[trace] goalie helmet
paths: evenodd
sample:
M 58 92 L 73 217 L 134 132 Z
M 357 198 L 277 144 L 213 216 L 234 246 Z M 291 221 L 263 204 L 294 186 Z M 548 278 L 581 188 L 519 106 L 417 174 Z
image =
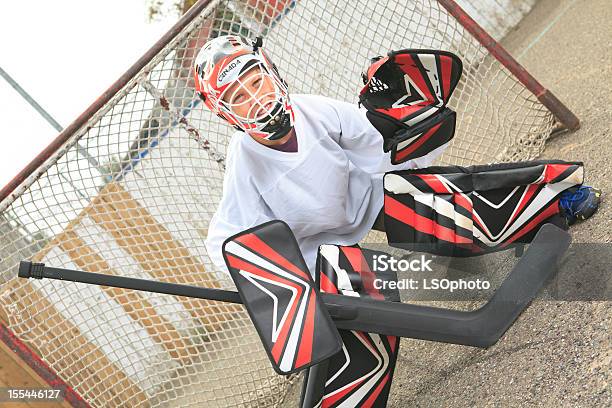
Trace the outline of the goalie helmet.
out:
M 196 58 L 194 70 L 196 92 L 210 110 L 238 129 L 256 138 L 268 140 L 276 140 L 286 135 L 292 127 L 294 118 L 286 84 L 281 78 L 276 67 L 261 48 L 261 37 L 249 45 L 242 37 L 231 35 L 216 37 L 204 45 Z

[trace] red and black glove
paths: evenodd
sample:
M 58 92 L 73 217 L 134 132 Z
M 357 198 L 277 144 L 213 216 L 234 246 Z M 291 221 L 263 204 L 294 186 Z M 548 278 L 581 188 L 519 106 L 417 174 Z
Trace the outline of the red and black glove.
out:
M 451 140 L 454 135 L 456 117 L 455 112 L 445 107 L 461 76 L 462 64 L 460 58 L 450 52 L 431 50 L 409 50 L 391 51 L 386 57 L 377 57 L 372 59 L 372 64 L 363 75 L 364 86 L 360 93 L 360 103 L 368 110 L 367 117 L 384 138 L 384 152 L 392 151 L 391 159 L 394 164 L 421 157 Z

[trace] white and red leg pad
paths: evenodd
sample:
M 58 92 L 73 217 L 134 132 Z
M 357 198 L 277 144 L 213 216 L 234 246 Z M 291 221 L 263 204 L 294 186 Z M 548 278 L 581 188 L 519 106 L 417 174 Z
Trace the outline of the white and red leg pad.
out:
M 385 407 L 388 397 L 399 348 L 399 337 L 347 330 L 339 330 L 342 341 L 342 351 L 330 358 L 325 381 L 324 394 L 321 401 L 320 407 Z M 317 282 L 322 292 L 358 297 L 365 297 L 387 301 L 399 301 L 399 292 L 395 289 L 377 289 L 376 279 L 387 281 L 398 281 L 394 271 L 375 272 L 373 265 L 374 255 L 384 252 L 362 249 L 356 246 L 321 245 L 317 261 Z
M 559 207 L 559 196 L 564 190 L 583 183 L 583 165 L 579 162 L 547 161 L 534 161 L 467 167 L 452 166 L 446 167 L 435 167 L 386 173 L 384 177 L 384 203 L 385 227 L 389 245 L 448 256 L 472 256 L 503 249 L 514 243 L 529 243 L 543 223 L 551 223 L 567 228 Z

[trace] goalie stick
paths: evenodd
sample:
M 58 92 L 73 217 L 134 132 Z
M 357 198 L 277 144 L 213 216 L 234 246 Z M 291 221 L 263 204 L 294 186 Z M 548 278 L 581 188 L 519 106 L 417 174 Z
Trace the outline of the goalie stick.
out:
M 317 294 L 325 306 L 337 328 L 472 346 L 485 348 L 495 344 L 556 270 L 558 262 L 569 246 L 571 238 L 567 231 L 546 223 L 540 230 L 522 257 L 488 303 L 478 310 L 464 312 L 453 310 L 322 293 Z M 51 267 L 25 260 L 20 263 L 18 276 L 22 278 L 53 279 L 124 288 L 235 303 L 243 303 L 238 292 L 154 281 Z
M 270 249 L 276 247 L 278 254 L 297 262 L 283 265 L 289 269 L 294 269 L 291 265 L 303 267 L 293 271 L 307 273 L 304 295 L 297 299 L 310 299 L 306 302 L 293 302 L 310 305 L 302 315 L 309 316 L 308 308 L 324 316 L 328 313 L 334 323 L 330 325 L 329 317 L 317 320 L 319 327 L 312 327 L 317 333 L 317 343 L 327 345 L 322 351 L 303 346 L 309 342 L 293 342 L 298 345 L 293 354 L 302 357 L 300 361 L 294 357 L 289 358 L 289 369 L 275 353 L 274 345 L 281 342 L 270 342 L 262 330 L 271 321 L 278 303 L 262 301 L 247 294 L 240 278 L 235 281 L 241 293 L 227 290 L 215 289 L 49 267 L 41 263 L 21 261 L 17 275 L 22 278 L 46 278 L 124 288 L 235 303 L 247 302 L 247 309 L 251 313 L 254 309 L 257 316 L 251 315 L 273 366 L 280 374 L 308 368 L 306 375 L 300 404 L 302 408 L 318 406 L 357 407 L 364 401 L 371 406 L 384 407 L 388 396 L 400 337 L 404 337 L 473 346 L 485 348 L 495 344 L 532 300 L 545 283 L 556 271 L 558 262 L 567 249 L 571 240 L 567 232 L 551 224 L 543 224 L 523 256 L 487 304 L 477 310 L 468 312 L 398 303 L 397 294 L 385 293 L 376 294 L 369 290 L 368 278 L 361 272 L 359 279 L 349 279 L 351 289 L 344 285 L 345 290 L 357 290 L 375 298 L 354 297 L 330 293 L 317 293 L 312 287 L 312 278 L 304 266 L 301 254 L 291 231 L 281 221 L 273 221 L 233 237 L 249 247 L 253 253 L 262 255 L 277 265 L 285 263 L 274 257 Z M 351 341 L 358 337 L 363 345 L 377 343 L 378 351 L 374 357 L 388 362 L 381 367 L 370 366 L 369 380 L 362 385 L 354 372 L 342 373 L 342 358 L 333 352 L 339 341 L 338 329 L 346 333 L 342 338 L 345 355 L 354 356 L 359 367 L 368 369 L 368 363 L 359 354 L 359 344 Z M 304 325 L 296 325 L 294 317 L 286 326 L 296 333 L 296 338 L 304 339 Z M 256 236 L 257 245 L 245 238 L 249 234 Z M 346 382 L 358 384 L 349 392 L 344 392 L 349 386 Z M 333 279 L 334 274 L 327 268 L 327 275 Z M 281 351 L 286 354 L 288 347 L 283 344 Z M 326 290 L 333 292 L 332 286 L 325 284 Z

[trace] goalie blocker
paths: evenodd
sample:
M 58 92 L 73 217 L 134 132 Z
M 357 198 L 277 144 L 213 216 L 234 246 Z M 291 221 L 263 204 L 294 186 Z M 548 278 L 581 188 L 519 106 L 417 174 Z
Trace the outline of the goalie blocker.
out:
M 373 63 L 363 75 L 364 84 L 359 97 L 360 102 L 367 110 L 366 116 L 383 137 L 383 148 L 385 152 L 391 151 L 391 163 L 396 164 L 421 157 L 450 141 L 454 137 L 456 118 L 456 113 L 446 106 L 461 76 L 462 70 L 461 60 L 455 55 L 449 52 L 432 50 L 408 50 L 392 51 L 385 57 L 372 58 Z
M 322 304 L 315 291 L 313 278 L 305 263 L 294 235 L 286 223 L 275 220 L 244 231 L 227 239 L 223 246 L 223 256 L 243 302 L 274 368 L 280 374 L 288 374 L 301 370 L 326 359 L 340 351 L 341 343 L 339 334 L 331 319 L 327 310 Z
M 559 196 L 564 190 L 583 183 L 583 165 L 579 162 L 547 161 L 526 162 L 467 167 L 451 166 L 398 171 L 384 174 L 384 212 L 385 228 L 389 244 L 398 247 L 428 252 L 446 256 L 474 256 L 503 249 L 514 243 L 529 243 L 544 223 L 551 223 L 567 230 L 567 224 L 559 205 Z

